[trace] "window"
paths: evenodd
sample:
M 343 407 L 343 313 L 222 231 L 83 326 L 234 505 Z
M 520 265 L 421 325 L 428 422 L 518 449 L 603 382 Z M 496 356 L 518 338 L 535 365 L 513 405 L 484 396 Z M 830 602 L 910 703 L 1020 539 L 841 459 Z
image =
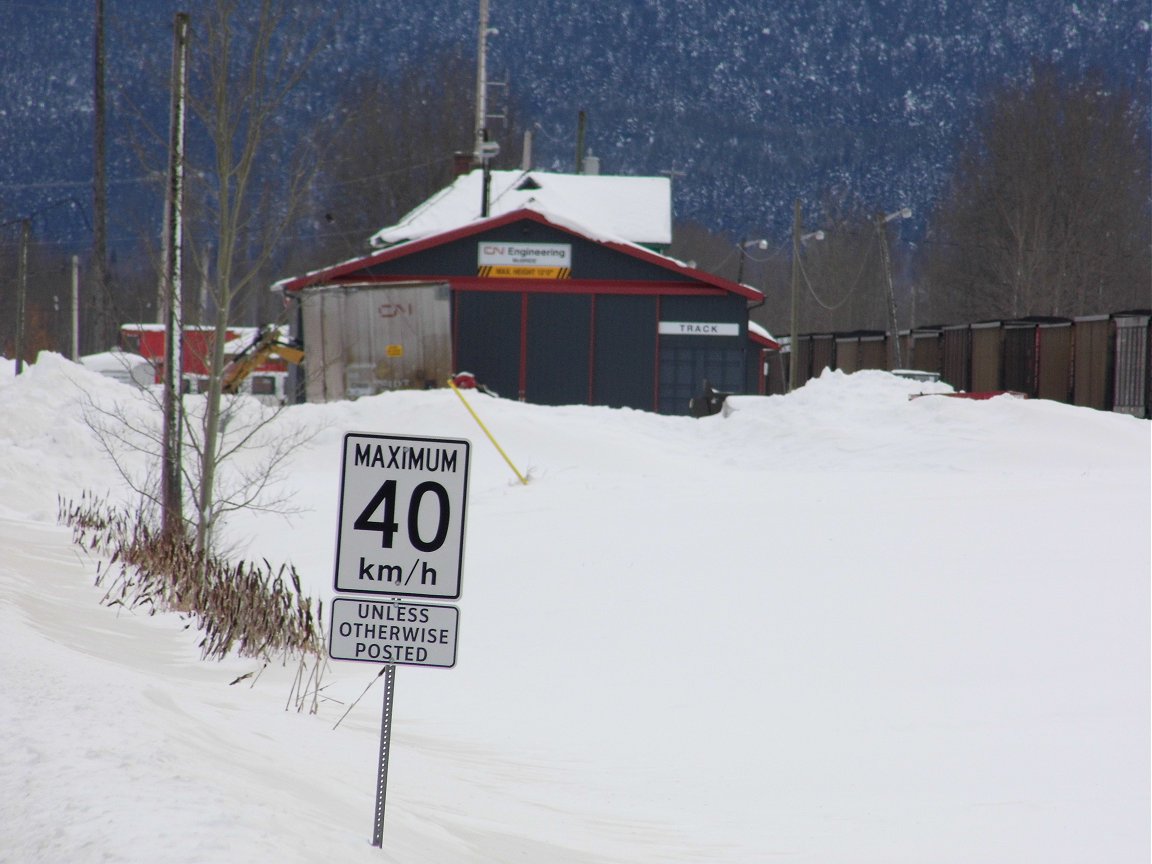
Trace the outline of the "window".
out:
M 273 376 L 261 375 L 251 377 L 251 391 L 253 395 L 276 395 L 276 381 Z

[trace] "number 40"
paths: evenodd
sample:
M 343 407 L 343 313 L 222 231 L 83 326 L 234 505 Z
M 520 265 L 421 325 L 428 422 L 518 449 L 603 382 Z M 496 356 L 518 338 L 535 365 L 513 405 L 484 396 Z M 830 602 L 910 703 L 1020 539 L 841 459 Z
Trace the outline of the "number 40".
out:
M 423 552 L 432 552 L 440 548 L 446 539 L 450 518 L 450 504 L 448 494 L 442 485 L 433 481 L 425 481 L 415 486 L 410 497 L 407 513 L 407 535 L 412 546 Z M 392 548 L 395 533 L 400 529 L 395 519 L 397 486 L 396 480 L 392 479 L 384 482 L 354 523 L 355 530 L 380 531 L 382 548 Z M 438 522 L 435 534 L 430 540 L 425 540 L 420 533 L 420 512 L 425 496 L 429 492 L 438 499 Z M 384 508 L 381 520 L 373 520 L 372 517 L 382 503 Z

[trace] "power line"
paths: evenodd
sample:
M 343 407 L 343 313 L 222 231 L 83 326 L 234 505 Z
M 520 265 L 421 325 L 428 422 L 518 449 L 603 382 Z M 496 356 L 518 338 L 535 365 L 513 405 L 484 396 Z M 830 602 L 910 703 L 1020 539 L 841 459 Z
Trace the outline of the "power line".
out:
M 834 311 L 845 305 L 862 283 L 861 280 L 865 269 L 872 256 L 873 248 L 870 244 L 855 278 L 854 283 L 845 296 L 837 303 L 830 305 L 819 296 L 812 285 L 804 265 L 802 255 L 799 261 L 799 267 L 805 285 L 811 297 L 824 309 L 828 311 Z
M 11 190 L 16 191 L 36 189 L 63 188 L 87 188 L 92 186 L 92 180 L 65 181 L 45 181 L 30 183 L 0 183 L 0 190 Z M 164 178 L 156 174 L 156 176 L 144 176 L 109 180 L 109 185 L 124 185 L 142 183 L 159 182 Z

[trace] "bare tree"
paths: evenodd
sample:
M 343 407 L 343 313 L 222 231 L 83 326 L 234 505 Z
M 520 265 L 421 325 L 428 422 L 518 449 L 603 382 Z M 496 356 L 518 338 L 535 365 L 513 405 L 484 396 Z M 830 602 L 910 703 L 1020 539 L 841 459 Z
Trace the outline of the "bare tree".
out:
M 216 441 L 215 468 L 230 464 L 227 476 L 214 475 L 213 522 L 230 512 L 248 509 L 287 514 L 299 511 L 277 490 L 286 464 L 293 452 L 312 438 L 314 431 L 304 426 L 289 428 L 271 422 L 279 416 L 279 409 L 249 396 L 230 397 Z M 161 420 L 161 393 L 156 389 L 125 390 L 123 399 L 99 402 L 83 394 L 84 419 L 126 486 L 140 500 L 139 511 L 152 518 L 163 510 L 161 477 L 164 436 Z M 201 397 L 186 397 L 183 451 L 193 453 L 195 458 L 181 460 L 183 487 L 196 491 L 204 484 L 200 472 L 204 463 L 204 417 L 207 401 Z M 125 359 L 125 373 L 130 370 Z
M 442 51 L 383 75 L 376 71 L 366 72 L 348 84 L 337 103 L 331 121 L 313 132 L 320 165 L 313 187 L 310 218 L 313 241 L 309 246 L 310 261 L 294 261 L 300 270 L 364 252 L 369 236 L 397 219 L 454 180 L 454 155 L 473 152 L 474 59 L 460 51 Z M 494 124 L 493 134 L 502 146 L 493 167 L 514 167 L 518 164 L 519 134 L 511 98 L 503 95 L 501 104 L 506 118 Z
M 1108 86 L 1097 74 L 1072 83 L 1052 67 L 1039 67 L 1026 84 L 1010 86 L 993 97 L 975 138 L 961 157 L 949 194 L 933 217 L 924 271 L 933 311 L 943 321 L 1033 315 L 1079 315 L 1152 305 L 1149 252 L 1152 235 L 1149 180 L 1150 174 L 1147 102 L 1125 88 Z
M 759 238 L 745 237 L 738 243 L 727 236 L 713 231 L 702 224 L 692 220 L 677 220 L 674 225 L 673 239 L 666 252 L 671 257 L 718 276 L 759 287 L 763 276 L 761 265 L 768 256 L 758 245 Z
M 218 463 L 229 454 L 220 431 L 229 420 L 235 401 L 221 393 L 229 324 L 247 294 L 268 288 L 267 272 L 306 189 L 310 173 L 306 166 L 315 162 L 303 148 L 286 154 L 283 129 L 277 125 L 323 40 L 319 29 L 291 14 L 294 8 L 278 0 L 261 0 L 257 5 L 231 0 L 213 0 L 196 40 L 197 73 L 193 80 L 191 105 L 210 143 L 211 161 L 205 172 L 199 244 L 212 246 L 215 267 L 211 284 L 215 314 L 208 383 L 197 448 L 199 468 L 196 480 L 196 543 L 199 550 L 210 548 L 211 533 L 221 511 L 216 485 Z
M 71 338 L 71 256 L 41 238 L 34 219 L 30 224 L 24 268 L 27 287 L 25 292 L 23 360 L 32 362 L 40 350 L 47 350 L 67 354 Z M 16 347 L 18 275 L 21 267 L 21 219 L 7 224 L 0 224 L 0 272 L 7 274 L 0 282 L 0 355 L 14 359 Z

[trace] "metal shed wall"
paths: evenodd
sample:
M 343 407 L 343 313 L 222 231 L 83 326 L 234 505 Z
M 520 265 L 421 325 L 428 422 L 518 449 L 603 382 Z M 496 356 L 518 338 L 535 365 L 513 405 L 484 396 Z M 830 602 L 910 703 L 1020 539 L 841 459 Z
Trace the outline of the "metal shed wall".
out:
M 475 375 L 478 382 L 506 398 L 521 399 L 521 345 L 524 298 L 519 292 L 457 292 L 454 296 L 454 320 L 453 325 L 456 371 L 466 371 Z
M 601 295 L 592 298 L 594 314 L 593 334 L 594 358 L 592 365 L 592 404 L 614 407 L 633 407 L 656 410 L 656 365 L 659 298 L 636 295 Z
M 524 369 L 525 386 L 524 397 L 530 403 L 549 405 L 584 404 L 591 402 L 592 324 L 592 298 L 588 295 L 537 294 L 527 295 L 526 354 Z M 602 362 L 607 358 L 597 358 Z
M 688 412 L 688 401 L 701 392 L 705 378 L 717 390 L 744 393 L 748 350 L 744 299 L 730 295 L 684 296 L 542 292 L 457 291 L 454 329 L 457 365 L 500 394 L 541 404 L 600 404 L 679 414 Z M 660 322 L 724 325 L 731 335 L 659 335 Z

